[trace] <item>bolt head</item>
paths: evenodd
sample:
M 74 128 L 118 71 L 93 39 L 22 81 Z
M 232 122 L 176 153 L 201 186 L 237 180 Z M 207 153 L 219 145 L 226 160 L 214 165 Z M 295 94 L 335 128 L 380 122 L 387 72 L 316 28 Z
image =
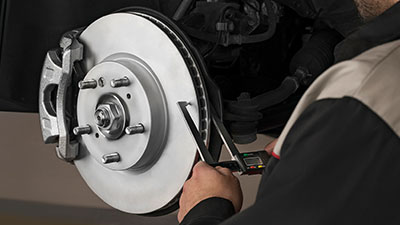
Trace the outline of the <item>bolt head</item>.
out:
M 95 114 L 95 118 L 96 124 L 100 127 L 105 127 L 109 126 L 110 122 L 110 116 L 108 112 L 104 109 L 102 108 L 100 108 L 96 110 Z

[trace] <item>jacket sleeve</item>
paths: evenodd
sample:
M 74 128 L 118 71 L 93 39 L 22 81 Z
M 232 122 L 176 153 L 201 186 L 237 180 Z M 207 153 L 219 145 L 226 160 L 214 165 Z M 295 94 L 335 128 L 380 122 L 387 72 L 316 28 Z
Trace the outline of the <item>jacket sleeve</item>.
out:
M 231 201 L 221 198 L 210 198 L 201 202 L 196 206 L 186 215 L 184 219 L 181 223 L 181 225 L 214 225 L 219 224 L 228 218 L 235 214 L 235 210 Z
M 270 162 L 269 169 L 263 176 L 256 202 L 253 206 L 232 217 L 228 218 L 228 213 L 209 223 L 206 214 L 197 214 L 194 208 L 188 217 L 196 218 L 196 223 L 184 223 L 188 224 L 218 224 L 220 220 L 223 225 L 255 224 L 286 225 L 295 224 L 299 225 L 336 224 L 346 225 L 355 224 L 400 224 L 400 218 L 398 202 L 400 198 L 400 150 L 400 139 L 389 125 L 364 104 L 356 99 L 348 97 L 340 99 L 327 99 L 318 101 L 312 104 L 303 112 L 290 131 L 283 144 L 280 160 L 275 159 Z M 203 207 L 212 206 L 205 201 Z

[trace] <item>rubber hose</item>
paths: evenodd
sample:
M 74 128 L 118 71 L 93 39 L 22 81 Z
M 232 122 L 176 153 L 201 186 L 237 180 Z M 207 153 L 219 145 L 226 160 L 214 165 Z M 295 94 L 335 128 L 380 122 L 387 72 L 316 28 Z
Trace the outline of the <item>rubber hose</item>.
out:
M 253 103 L 254 104 L 258 105 L 258 110 L 261 110 L 272 106 L 280 103 L 285 100 L 289 97 L 294 93 L 296 92 L 299 87 L 299 84 L 297 78 L 293 77 L 286 77 L 284 81 L 282 83 L 278 88 L 255 97 L 252 99 Z
M 313 80 L 331 66 L 334 62 L 334 49 L 336 46 L 343 38 L 339 33 L 333 30 L 323 30 L 315 33 L 311 38 L 296 54 L 293 58 L 290 65 L 290 70 L 291 74 L 294 74 L 298 68 L 306 68 L 312 77 L 309 79 Z

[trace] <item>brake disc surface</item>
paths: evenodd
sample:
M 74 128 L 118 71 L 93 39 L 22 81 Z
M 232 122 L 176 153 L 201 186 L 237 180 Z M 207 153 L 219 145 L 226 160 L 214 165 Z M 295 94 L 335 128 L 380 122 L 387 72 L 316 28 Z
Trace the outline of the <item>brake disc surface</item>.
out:
M 196 147 L 181 116 L 177 102 L 184 101 L 190 103 L 189 111 L 207 143 L 209 134 L 209 120 L 208 103 L 201 72 L 195 59 L 180 36 L 159 17 L 144 12 L 128 12 L 112 14 L 99 19 L 84 30 L 79 39 L 86 46 L 82 65 L 87 74 L 83 81 L 97 84 L 81 88 L 78 99 L 77 116 L 80 127 L 91 126 L 91 134 L 82 135 L 80 140 L 81 146 L 79 158 L 74 161 L 80 173 L 89 186 L 100 198 L 113 207 L 125 212 L 137 214 L 148 214 L 167 209 L 177 203 L 179 194 L 191 171 L 196 155 Z

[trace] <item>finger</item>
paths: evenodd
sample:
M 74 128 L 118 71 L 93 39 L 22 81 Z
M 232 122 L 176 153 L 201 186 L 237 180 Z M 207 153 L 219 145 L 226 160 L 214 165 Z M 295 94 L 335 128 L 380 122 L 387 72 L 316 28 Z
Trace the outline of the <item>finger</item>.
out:
M 215 169 L 206 163 L 202 161 L 200 161 L 194 166 L 193 171 L 193 176 L 197 176 L 195 175 L 202 171 L 207 170 L 213 170 Z
M 186 198 L 185 198 L 184 194 L 182 194 L 180 199 L 179 202 L 179 210 L 177 216 L 177 218 L 180 224 L 184 218 L 184 216 L 185 216 L 187 212 L 185 211 L 187 211 L 185 207 Z
M 182 213 L 183 215 L 182 211 L 184 211 L 180 209 L 178 213 L 177 218 L 178 222 L 181 223 L 183 219 L 183 217 Z
M 219 167 L 219 166 L 215 168 L 217 171 L 223 175 L 228 176 L 233 176 L 233 174 L 231 170 L 227 168 L 221 167 Z
M 275 147 L 277 142 L 278 142 L 278 139 L 276 139 L 274 140 L 265 147 L 265 152 L 266 150 L 268 154 L 271 155 Z
M 188 189 L 190 185 L 190 184 L 192 181 L 192 179 L 187 180 L 184 184 L 184 185 L 182 189 L 182 193 L 184 193 L 186 189 Z
M 207 163 L 203 161 L 199 161 L 199 163 L 198 161 L 194 167 L 194 171 L 196 169 L 201 169 L 205 168 L 210 167 Z

